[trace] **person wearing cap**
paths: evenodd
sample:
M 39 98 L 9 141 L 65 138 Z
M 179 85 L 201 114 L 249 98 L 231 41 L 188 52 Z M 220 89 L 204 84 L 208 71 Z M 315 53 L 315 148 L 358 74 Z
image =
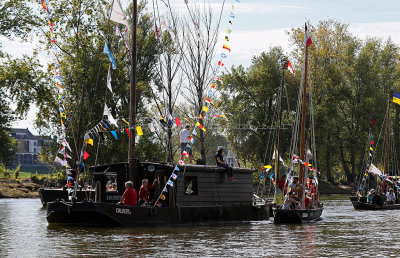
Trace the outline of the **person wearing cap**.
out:
M 390 188 L 389 191 L 386 196 L 387 202 L 389 204 L 395 204 L 395 199 L 396 199 L 393 188 Z
M 372 200 L 375 194 L 375 190 L 373 189 L 371 189 L 368 194 L 367 197 L 367 201 L 368 203 L 372 203 Z
M 189 130 L 191 125 L 187 124 L 184 129 L 180 131 L 179 136 L 180 136 L 181 152 L 181 156 L 180 158 L 182 161 L 183 157 L 183 152 L 185 151 L 188 153 L 189 157 L 189 163 L 192 164 L 192 148 L 187 146 L 189 145 L 190 147 L 190 142 L 189 140 L 191 136 Z
M 229 181 L 237 181 L 233 176 L 233 168 L 228 165 L 228 164 L 224 162 L 223 156 L 224 148 L 223 146 L 219 146 L 215 155 L 216 162 L 217 166 L 222 167 L 228 170 L 228 175 Z

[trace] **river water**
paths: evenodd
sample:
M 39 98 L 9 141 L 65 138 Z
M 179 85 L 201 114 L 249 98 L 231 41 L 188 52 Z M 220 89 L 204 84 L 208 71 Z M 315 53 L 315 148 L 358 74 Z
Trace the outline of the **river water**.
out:
M 299 225 L 275 225 L 272 220 L 229 225 L 164 227 L 152 228 L 97 228 L 60 226 L 48 225 L 39 199 L 0 199 L 0 257 L 54 257 L 77 256 L 112 256 L 116 257 L 127 256 L 160 256 L 164 257 L 179 256 L 194 256 L 235 257 L 240 256 L 251 257 L 260 256 L 265 257 L 272 256 L 321 257 L 332 256 L 336 257 L 371 256 L 400 256 L 400 211 L 355 211 L 347 197 L 343 195 L 324 196 L 325 209 L 321 221 Z

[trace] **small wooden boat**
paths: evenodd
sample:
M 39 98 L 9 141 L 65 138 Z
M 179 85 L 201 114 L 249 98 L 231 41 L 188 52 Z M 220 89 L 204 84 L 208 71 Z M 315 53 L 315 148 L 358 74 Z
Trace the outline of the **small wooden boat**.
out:
M 307 209 L 291 209 L 273 208 L 274 220 L 275 223 L 295 223 L 293 224 L 301 223 L 307 221 L 314 221 L 319 219 L 322 214 L 323 208 Z
M 376 204 L 368 203 L 366 197 L 351 196 L 350 199 L 354 208 L 357 210 L 395 210 L 400 209 L 400 204 Z

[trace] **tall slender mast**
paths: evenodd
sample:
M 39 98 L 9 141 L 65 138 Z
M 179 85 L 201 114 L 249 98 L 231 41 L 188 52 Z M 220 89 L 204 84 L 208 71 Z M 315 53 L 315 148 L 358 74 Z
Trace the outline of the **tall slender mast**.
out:
M 133 0 L 132 19 L 132 31 L 131 54 L 131 72 L 130 103 L 130 120 L 129 129 L 131 137 L 129 141 L 129 177 L 132 182 L 135 182 L 136 176 L 135 148 L 136 124 L 136 75 L 137 55 L 136 51 L 137 49 L 136 45 L 137 39 L 137 0 Z
M 282 76 L 280 88 L 279 107 L 279 124 L 278 131 L 277 148 L 276 152 L 277 154 L 275 157 L 275 161 L 277 161 L 276 166 L 277 167 L 276 174 L 278 176 L 278 180 L 281 176 L 280 174 L 279 176 L 280 157 L 280 143 L 281 137 L 280 132 L 282 124 L 282 98 L 284 82 L 285 82 L 284 78 L 285 68 L 282 73 Z M 287 62 L 286 65 L 287 67 Z
M 390 129 L 389 131 L 390 121 L 390 110 L 391 112 L 390 102 L 393 98 L 393 90 L 389 95 L 389 99 L 387 112 L 387 116 L 386 123 L 387 121 L 386 128 L 385 145 L 384 164 L 384 174 L 388 175 L 388 157 L 389 147 L 388 149 L 389 141 L 389 137 Z
M 306 28 L 305 41 L 306 46 L 305 51 L 305 63 L 304 76 L 303 89 L 302 112 L 301 131 L 300 152 L 300 158 L 301 160 L 305 160 L 305 132 L 306 110 L 306 97 L 307 81 L 308 59 L 308 53 L 307 38 L 307 27 L 304 28 Z M 305 170 L 303 165 L 300 166 L 299 177 L 299 182 L 300 186 L 299 197 L 300 201 L 303 206 L 303 199 L 305 181 L 304 178 L 304 172 Z

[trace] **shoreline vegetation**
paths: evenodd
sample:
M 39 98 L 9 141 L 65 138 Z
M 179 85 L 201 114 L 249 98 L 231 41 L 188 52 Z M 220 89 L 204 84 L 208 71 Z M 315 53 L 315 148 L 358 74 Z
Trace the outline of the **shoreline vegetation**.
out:
M 65 184 L 65 179 L 58 178 L 55 176 L 45 174 L 43 175 L 33 174 L 21 172 L 19 178 L 11 177 L 11 175 L 8 177 L 0 177 L 0 198 L 39 198 L 38 189 L 42 187 L 62 187 L 64 181 Z M 320 193 L 324 195 L 337 194 L 354 194 L 356 189 L 356 185 L 348 185 L 338 184 L 336 185 L 329 182 L 324 181 L 320 181 Z

